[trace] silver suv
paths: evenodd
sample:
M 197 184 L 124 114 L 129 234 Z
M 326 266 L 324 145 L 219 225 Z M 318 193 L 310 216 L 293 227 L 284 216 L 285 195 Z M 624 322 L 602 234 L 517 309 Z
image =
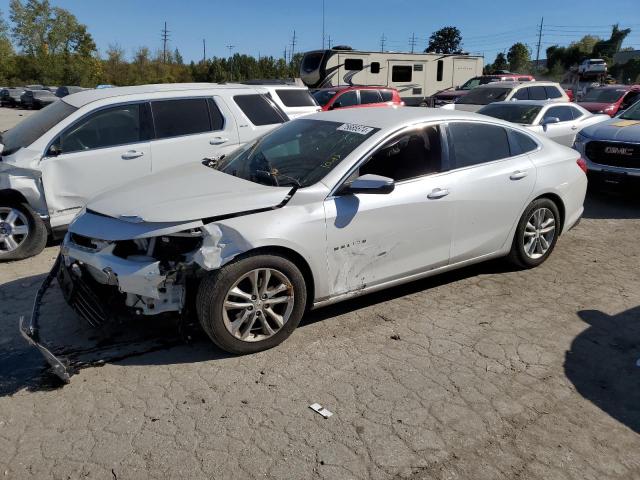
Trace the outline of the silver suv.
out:
M 167 84 L 90 90 L 65 96 L 1 135 L 0 148 L 0 260 L 15 260 L 35 255 L 43 249 L 49 235 L 59 236 L 88 200 L 99 192 L 129 181 L 175 166 L 222 156 L 287 121 L 288 117 L 267 95 L 267 90 L 253 86 L 205 84 Z

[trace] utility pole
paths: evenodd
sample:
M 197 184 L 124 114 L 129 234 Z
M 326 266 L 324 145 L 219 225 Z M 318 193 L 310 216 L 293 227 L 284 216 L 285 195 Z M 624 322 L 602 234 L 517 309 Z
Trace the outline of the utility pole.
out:
M 411 52 L 413 55 L 415 47 L 416 44 L 415 33 L 412 33 L 412 35 L 410 41 Z
M 203 63 L 207 62 L 206 61 L 206 41 L 207 40 L 203 39 Z
M 285 46 L 284 51 L 284 59 L 286 63 L 287 61 L 287 46 Z
M 385 50 L 384 51 L 386 40 L 385 34 L 383 33 L 381 37 L 381 45 L 380 50 L 381 48 L 381 52 L 384 52 Z
M 326 49 L 325 48 L 325 2 L 326 1 L 322 0 L 322 50 Z
M 169 38 L 169 33 L 170 33 L 167 29 L 167 23 L 165 20 L 163 29 L 161 32 L 161 38 L 163 42 L 163 62 L 166 63 L 167 59 L 167 46 Z
M 541 43 L 542 32 L 543 28 L 543 23 L 544 19 L 542 16 L 541 21 L 539 28 L 539 31 L 537 47 L 536 60 L 536 65 L 535 67 L 537 70 L 538 66 L 539 58 Z
M 332 42 L 331 41 L 331 37 L 332 36 L 328 35 L 328 49 L 331 49 Z
M 290 56 L 290 62 L 292 62 L 294 57 L 295 48 L 297 41 L 296 32 L 294 29 L 293 34 L 293 36 L 291 45 Z
M 225 46 L 229 51 L 229 57 L 232 57 L 232 50 L 235 49 L 235 45 L 229 44 Z

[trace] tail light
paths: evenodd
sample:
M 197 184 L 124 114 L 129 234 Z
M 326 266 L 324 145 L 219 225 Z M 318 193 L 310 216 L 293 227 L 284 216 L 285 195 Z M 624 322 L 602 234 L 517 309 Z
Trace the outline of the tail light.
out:
M 588 169 L 587 166 L 586 160 L 582 157 L 577 160 L 577 164 L 580 169 L 586 174 Z

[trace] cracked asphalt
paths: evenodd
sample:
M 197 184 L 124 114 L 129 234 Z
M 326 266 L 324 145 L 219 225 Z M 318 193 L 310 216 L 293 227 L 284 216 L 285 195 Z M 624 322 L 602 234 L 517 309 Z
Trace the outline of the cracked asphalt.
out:
M 196 329 L 186 343 L 173 318 L 141 320 L 100 330 L 87 326 L 66 307 L 56 286 L 44 297 L 42 337 L 57 350 L 84 366 L 64 387 L 46 372 L 44 361 L 17 333 L 18 316 L 29 315 L 33 296 L 58 252 L 54 244 L 36 258 L 0 265 L 0 479 L 144 479 L 157 478 L 230 479 L 626 479 L 640 478 L 640 300 L 640 200 L 637 195 L 615 196 L 590 192 L 583 223 L 561 237 L 552 257 L 538 269 L 514 272 L 498 262 L 482 264 L 312 312 L 285 343 L 272 350 L 239 358 L 222 353 Z M 335 414 L 327 420 L 308 408 L 316 401 Z

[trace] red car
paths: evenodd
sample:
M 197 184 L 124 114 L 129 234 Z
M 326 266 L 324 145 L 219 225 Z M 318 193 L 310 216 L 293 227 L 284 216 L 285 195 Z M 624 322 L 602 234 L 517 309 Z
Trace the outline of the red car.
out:
M 384 87 L 352 86 L 325 88 L 317 90 L 313 93 L 314 98 L 322 108 L 323 111 L 345 108 L 370 107 L 403 106 L 404 104 L 397 90 L 392 88 Z
M 578 103 L 581 106 L 593 113 L 603 113 L 613 117 L 620 111 L 626 109 L 640 99 L 640 85 L 608 85 L 590 90 Z

